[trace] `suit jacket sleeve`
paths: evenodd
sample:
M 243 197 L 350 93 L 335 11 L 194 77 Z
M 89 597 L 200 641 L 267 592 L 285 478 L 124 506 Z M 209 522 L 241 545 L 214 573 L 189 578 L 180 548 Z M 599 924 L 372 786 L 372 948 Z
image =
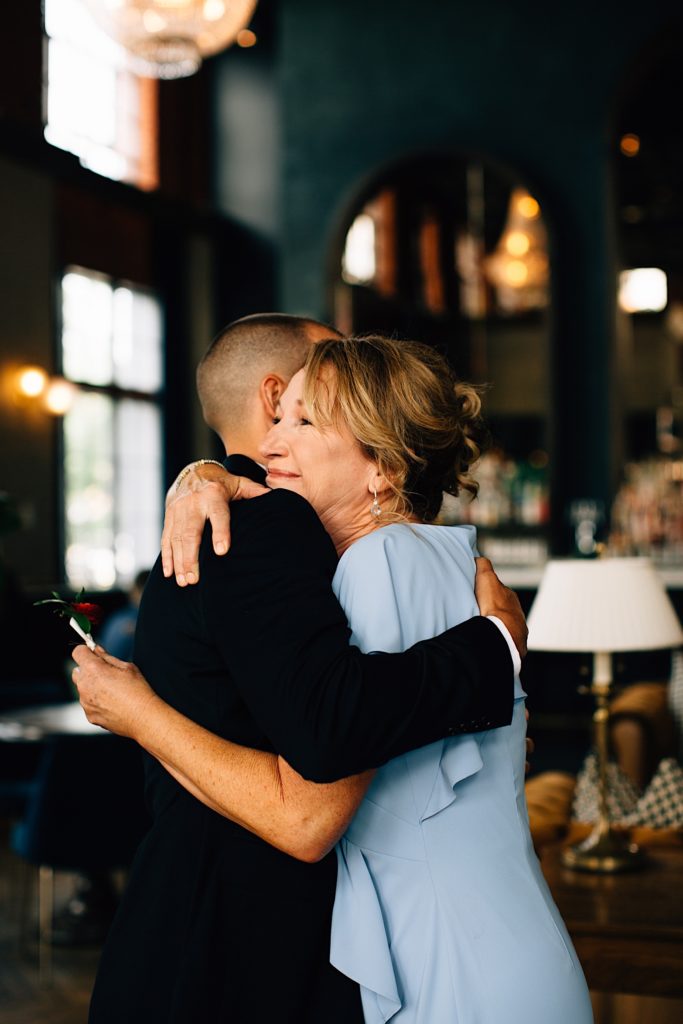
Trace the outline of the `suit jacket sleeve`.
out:
M 276 749 L 303 777 L 320 782 L 332 781 L 381 764 L 394 757 L 448 735 L 479 731 L 510 723 L 513 697 L 513 666 L 507 644 L 496 625 L 478 616 L 401 654 L 363 654 L 349 643 L 350 632 L 343 612 L 330 587 L 337 556 L 313 509 L 301 497 L 282 490 L 245 503 L 233 517 L 233 542 L 228 556 L 215 557 L 207 533 L 201 548 L 203 610 L 207 627 L 250 711 Z

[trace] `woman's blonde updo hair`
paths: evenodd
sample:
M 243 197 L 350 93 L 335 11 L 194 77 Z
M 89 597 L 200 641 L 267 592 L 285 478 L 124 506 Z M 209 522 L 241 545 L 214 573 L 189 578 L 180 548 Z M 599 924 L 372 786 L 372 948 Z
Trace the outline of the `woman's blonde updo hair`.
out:
M 393 492 L 393 500 L 382 502 L 382 511 L 392 518 L 414 518 L 429 523 L 440 511 L 444 491 L 455 496 L 463 489 L 475 496 L 479 488 L 469 471 L 481 454 L 485 433 L 481 417 L 481 400 L 474 386 L 458 381 L 444 358 L 426 345 L 376 336 L 324 340 L 312 346 L 307 357 L 303 399 L 313 419 L 320 426 L 344 423 L 387 481 Z

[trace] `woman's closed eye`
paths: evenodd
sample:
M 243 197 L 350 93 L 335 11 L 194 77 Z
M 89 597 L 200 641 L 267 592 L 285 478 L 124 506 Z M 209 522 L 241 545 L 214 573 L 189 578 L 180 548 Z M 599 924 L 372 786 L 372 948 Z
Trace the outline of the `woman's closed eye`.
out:
M 302 417 L 296 420 L 296 426 L 302 426 L 313 425 L 311 421 Z M 278 425 L 281 421 L 283 417 L 277 416 L 272 417 L 271 422 L 272 425 Z

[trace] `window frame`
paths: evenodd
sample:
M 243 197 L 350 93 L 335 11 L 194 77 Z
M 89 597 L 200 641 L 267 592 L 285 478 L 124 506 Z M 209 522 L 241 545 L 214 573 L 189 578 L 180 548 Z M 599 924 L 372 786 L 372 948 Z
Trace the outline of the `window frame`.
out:
M 160 417 L 160 461 L 158 474 L 159 494 L 162 510 L 164 505 L 167 456 L 166 435 L 167 405 L 166 306 L 162 292 L 146 284 L 142 284 L 89 267 L 69 262 L 61 266 L 56 275 L 53 292 L 55 365 L 58 373 L 81 393 L 98 394 L 110 398 L 115 403 L 125 400 L 142 401 L 158 410 Z M 111 287 L 112 291 L 120 286 L 144 293 L 158 301 L 161 320 L 161 386 L 157 391 L 151 392 L 122 387 L 114 383 L 100 385 L 77 380 L 64 374 L 63 351 L 64 320 L 63 313 L 63 280 L 66 274 L 76 272 L 101 279 Z M 58 528 L 57 551 L 59 573 L 58 577 L 65 585 L 70 586 L 66 567 L 67 533 L 65 468 L 66 446 L 63 416 L 59 416 L 55 425 L 56 474 L 55 491 L 57 504 L 56 519 Z M 125 586 L 117 577 L 111 588 L 98 588 L 102 592 L 111 589 L 120 589 Z M 120 464 L 114 447 L 114 468 Z M 112 491 L 116 496 L 117 478 L 115 474 Z M 96 586 L 89 589 L 97 591 Z
M 41 56 L 41 120 L 43 141 L 50 149 L 70 154 L 84 170 L 106 180 L 130 186 L 144 192 L 154 192 L 159 190 L 161 157 L 160 134 L 160 101 L 159 80 L 143 77 L 130 68 L 116 68 L 117 79 L 120 74 L 132 75 L 139 82 L 139 96 L 140 102 L 137 119 L 139 126 L 139 152 L 134 173 L 119 177 L 114 177 L 85 163 L 83 155 L 49 141 L 45 134 L 48 124 L 50 74 L 49 69 L 49 53 L 51 40 L 59 42 L 61 38 L 50 36 L 47 31 L 45 5 L 42 1 L 40 15 L 42 39 Z M 119 154 L 129 167 L 131 157 L 114 146 L 109 151 Z M 118 101 L 115 112 L 117 122 L 122 112 Z

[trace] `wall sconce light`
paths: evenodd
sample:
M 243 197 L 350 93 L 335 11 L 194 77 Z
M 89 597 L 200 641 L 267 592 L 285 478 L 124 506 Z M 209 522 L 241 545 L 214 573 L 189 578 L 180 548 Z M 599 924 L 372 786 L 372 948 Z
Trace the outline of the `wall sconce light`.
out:
M 44 395 L 44 405 L 47 412 L 55 416 L 63 416 L 69 411 L 74 401 L 76 389 L 73 384 L 61 377 L 54 377 L 50 379 Z
M 18 393 L 22 398 L 29 399 L 37 398 L 43 394 L 48 384 L 48 375 L 43 369 L 37 366 L 28 365 L 22 367 L 17 371 L 16 378 L 16 389 Z
M 75 386 L 60 376 L 50 377 L 44 369 L 36 365 L 23 365 L 13 370 L 5 379 L 8 390 L 6 394 L 14 404 L 27 408 L 41 409 L 51 415 L 64 416 L 72 406 L 76 391 Z

